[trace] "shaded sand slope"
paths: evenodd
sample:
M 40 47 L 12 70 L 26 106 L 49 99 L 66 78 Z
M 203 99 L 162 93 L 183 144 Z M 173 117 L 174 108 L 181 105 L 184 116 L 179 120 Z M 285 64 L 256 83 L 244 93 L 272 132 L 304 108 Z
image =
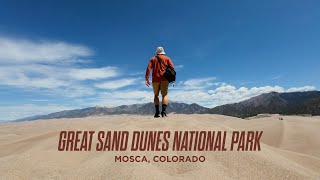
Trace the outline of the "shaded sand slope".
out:
M 172 114 L 169 118 L 158 119 L 148 116 L 114 116 L 94 117 L 78 119 L 67 119 L 10 123 L 0 123 L 0 179 L 119 179 L 186 179 L 287 179 L 320 179 L 320 143 L 319 139 L 320 117 L 309 117 L 285 116 L 283 121 L 278 120 L 278 116 L 248 120 L 218 115 L 182 115 Z M 262 151 L 258 152 L 166 152 L 132 152 L 128 151 L 122 152 L 59 152 L 57 149 L 59 133 L 62 130 L 104 130 L 126 130 L 130 131 L 139 130 L 230 130 L 263 130 L 262 143 Z M 202 163 L 114 163 L 114 155 L 145 155 L 150 159 L 155 155 L 202 155 L 206 156 L 206 161 Z

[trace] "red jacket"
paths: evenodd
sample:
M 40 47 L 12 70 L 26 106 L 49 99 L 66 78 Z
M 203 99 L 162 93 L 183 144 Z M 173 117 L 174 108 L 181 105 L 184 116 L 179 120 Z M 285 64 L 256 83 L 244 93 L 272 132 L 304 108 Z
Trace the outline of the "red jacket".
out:
M 149 80 L 150 72 L 152 69 L 152 82 L 168 81 L 162 76 L 164 74 L 166 67 L 165 65 L 170 66 L 173 68 L 174 68 L 174 66 L 170 58 L 166 56 L 162 55 L 158 55 L 161 59 L 163 63 L 161 65 L 159 62 L 157 58 L 156 57 L 152 57 L 149 62 L 146 70 L 145 79 L 148 80 Z

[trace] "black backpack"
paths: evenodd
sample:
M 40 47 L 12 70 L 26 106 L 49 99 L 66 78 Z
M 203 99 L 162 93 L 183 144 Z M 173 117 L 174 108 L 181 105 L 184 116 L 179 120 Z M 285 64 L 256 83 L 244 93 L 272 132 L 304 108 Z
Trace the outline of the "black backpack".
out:
M 176 79 L 176 73 L 174 69 L 174 68 L 169 65 L 164 64 L 162 60 L 161 59 L 159 56 L 155 56 L 158 60 L 160 64 L 163 64 L 165 65 L 166 69 L 164 74 L 163 75 L 168 81 L 170 83 L 174 83 Z

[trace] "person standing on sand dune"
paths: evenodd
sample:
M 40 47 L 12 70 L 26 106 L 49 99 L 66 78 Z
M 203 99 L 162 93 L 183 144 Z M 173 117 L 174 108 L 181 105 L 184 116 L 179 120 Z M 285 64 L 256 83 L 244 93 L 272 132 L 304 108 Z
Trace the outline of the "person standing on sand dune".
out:
M 152 71 L 152 85 L 154 93 L 154 103 L 156 111 L 155 115 L 153 116 L 156 118 L 160 117 L 159 102 L 159 93 L 161 90 L 162 100 L 162 107 L 161 116 L 163 117 L 167 116 L 166 114 L 166 110 L 168 103 L 168 86 L 169 82 L 168 81 L 163 75 L 166 69 L 165 66 L 170 66 L 174 69 L 174 66 L 170 58 L 164 55 L 166 53 L 165 52 L 163 47 L 158 47 L 156 50 L 156 56 L 152 57 L 149 62 L 146 70 L 145 79 L 147 87 L 151 86 L 150 85 L 149 79 L 151 69 Z

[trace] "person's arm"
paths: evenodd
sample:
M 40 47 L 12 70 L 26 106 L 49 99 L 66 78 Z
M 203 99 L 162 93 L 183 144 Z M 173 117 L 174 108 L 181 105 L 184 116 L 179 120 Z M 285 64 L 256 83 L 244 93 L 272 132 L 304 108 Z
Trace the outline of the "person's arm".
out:
M 150 85 L 149 79 L 150 75 L 150 72 L 152 68 L 152 59 L 151 59 L 148 64 L 146 71 L 145 77 L 145 81 L 148 88 Z

